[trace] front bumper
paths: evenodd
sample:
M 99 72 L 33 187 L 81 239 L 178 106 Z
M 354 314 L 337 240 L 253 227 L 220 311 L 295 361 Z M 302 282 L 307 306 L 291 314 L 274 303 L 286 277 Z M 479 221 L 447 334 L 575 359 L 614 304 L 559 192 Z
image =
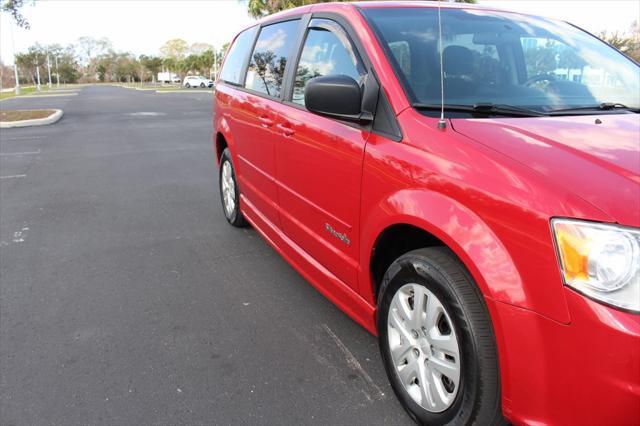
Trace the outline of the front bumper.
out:
M 566 300 L 571 314 L 571 324 L 562 324 L 541 316 L 534 312 L 497 302 L 491 304 L 493 313 L 498 315 L 501 330 L 496 330 L 501 359 L 503 396 L 503 412 L 514 424 L 585 425 L 640 425 L 640 315 L 620 311 L 597 303 L 565 287 Z

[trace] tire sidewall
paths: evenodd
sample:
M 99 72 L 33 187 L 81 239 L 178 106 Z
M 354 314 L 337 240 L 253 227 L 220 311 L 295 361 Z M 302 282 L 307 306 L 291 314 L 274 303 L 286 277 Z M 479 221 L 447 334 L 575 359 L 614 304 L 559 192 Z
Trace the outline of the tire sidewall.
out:
M 401 403 L 417 423 L 430 425 L 467 424 L 471 418 L 476 404 L 478 389 L 478 364 L 476 358 L 477 343 L 471 333 L 468 319 L 454 290 L 448 282 L 447 277 L 437 266 L 422 257 L 404 257 L 393 263 L 385 275 L 381 292 L 377 317 L 381 354 L 385 368 L 393 389 Z M 415 402 L 406 391 L 397 374 L 390 355 L 387 324 L 388 314 L 393 297 L 402 286 L 409 283 L 421 285 L 427 288 L 440 300 L 453 323 L 461 356 L 461 376 L 458 390 L 453 404 L 443 412 L 431 413 Z
M 239 222 L 240 208 L 239 210 L 240 204 L 239 189 L 235 171 L 229 150 L 226 147 L 221 156 L 219 171 L 219 190 L 222 208 L 225 217 L 229 223 L 235 225 Z M 222 178 L 223 166 L 225 162 L 228 162 L 231 168 L 231 172 L 234 183 L 234 196 L 235 204 L 233 212 L 229 215 L 227 214 L 222 187 Z

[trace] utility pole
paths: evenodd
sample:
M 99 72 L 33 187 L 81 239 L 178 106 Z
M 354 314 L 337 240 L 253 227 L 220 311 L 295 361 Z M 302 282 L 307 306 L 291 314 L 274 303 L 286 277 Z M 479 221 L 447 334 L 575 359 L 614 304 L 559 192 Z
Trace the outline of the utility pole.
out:
M 37 85 L 36 89 L 39 93 L 41 90 L 41 86 L 39 68 L 39 64 L 36 55 L 36 62 L 35 60 L 37 79 Z
M 57 87 L 59 90 L 60 83 L 59 74 L 58 61 L 58 57 L 56 54 L 55 58 L 56 74 L 57 83 Z
M 20 88 L 18 72 L 16 57 L 15 44 L 14 40 L 13 27 L 14 23 L 12 22 L 11 21 L 10 28 L 12 45 L 14 69 L 15 85 L 14 87 L 15 95 L 19 95 L 21 91 Z
M 217 49 L 214 48 L 214 65 L 213 63 L 214 74 L 213 78 L 214 80 L 217 76 L 218 72 L 218 54 Z
M 50 62 L 49 53 L 47 50 L 47 60 L 48 78 L 48 86 L 51 91 L 52 88 L 52 84 L 51 71 Z

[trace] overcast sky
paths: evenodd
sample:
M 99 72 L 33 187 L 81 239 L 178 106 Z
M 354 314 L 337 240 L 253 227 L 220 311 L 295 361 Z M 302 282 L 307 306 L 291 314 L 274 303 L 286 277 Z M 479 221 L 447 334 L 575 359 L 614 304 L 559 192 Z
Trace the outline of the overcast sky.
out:
M 116 50 L 131 52 L 135 54 L 158 54 L 159 47 L 167 40 L 173 38 L 182 38 L 189 42 L 206 42 L 218 47 L 232 38 L 237 31 L 251 22 L 246 12 L 246 2 L 238 0 L 185 0 L 181 1 L 157 0 L 37 0 L 35 6 L 25 5 L 23 13 L 31 25 L 31 30 L 13 28 L 16 51 L 23 51 L 36 42 L 70 44 L 82 36 L 107 37 L 112 41 Z M 634 19 L 640 17 L 640 1 L 636 0 L 479 0 L 480 4 L 567 20 L 592 32 L 597 33 L 603 30 L 616 31 L 625 31 Z M 10 29 L 12 24 L 10 16 L 2 12 L 0 24 L 0 58 L 6 63 L 12 63 L 13 54 Z

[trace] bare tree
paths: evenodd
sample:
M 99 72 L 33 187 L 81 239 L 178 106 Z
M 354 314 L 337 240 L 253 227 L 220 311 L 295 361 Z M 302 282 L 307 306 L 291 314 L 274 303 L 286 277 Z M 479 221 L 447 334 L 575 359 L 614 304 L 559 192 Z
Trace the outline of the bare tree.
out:
M 2 3 L 1 10 L 9 13 L 12 15 L 18 26 L 26 29 L 30 29 L 30 25 L 23 15 L 20 13 L 20 9 L 27 3 L 29 3 L 24 0 L 6 0 Z M 30 2 L 32 5 L 36 2 L 33 0 Z

